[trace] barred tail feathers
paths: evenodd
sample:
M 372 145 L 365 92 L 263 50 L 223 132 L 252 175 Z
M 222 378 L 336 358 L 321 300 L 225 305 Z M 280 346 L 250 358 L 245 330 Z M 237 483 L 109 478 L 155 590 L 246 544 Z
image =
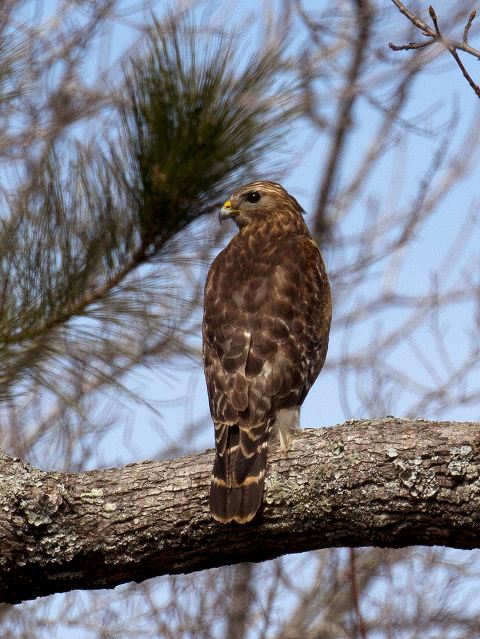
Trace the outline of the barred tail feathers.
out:
M 210 494 L 210 510 L 213 518 L 222 523 L 228 523 L 234 521 L 240 524 L 246 523 L 254 518 L 262 503 L 267 456 L 268 435 L 272 424 L 268 422 L 257 426 L 241 427 L 234 425 L 216 424 L 216 447 L 217 451 L 213 469 Z

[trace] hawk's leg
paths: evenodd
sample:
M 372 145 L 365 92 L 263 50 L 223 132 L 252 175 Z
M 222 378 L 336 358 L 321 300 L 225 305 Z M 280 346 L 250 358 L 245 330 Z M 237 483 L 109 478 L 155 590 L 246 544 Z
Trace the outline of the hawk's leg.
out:
M 294 407 L 280 409 L 277 413 L 275 424 L 273 431 L 278 437 L 280 448 L 283 452 L 287 452 L 289 448 L 291 440 L 295 433 L 295 430 L 299 430 L 299 421 L 300 409 L 299 405 Z

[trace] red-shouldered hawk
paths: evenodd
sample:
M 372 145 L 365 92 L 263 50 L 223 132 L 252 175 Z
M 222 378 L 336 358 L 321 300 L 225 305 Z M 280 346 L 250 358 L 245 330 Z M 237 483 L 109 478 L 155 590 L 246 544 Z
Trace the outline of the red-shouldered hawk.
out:
M 258 181 L 246 185 L 236 191 L 221 209 L 220 219 L 232 218 L 240 230 L 214 261 L 209 271 L 205 287 L 203 333 L 203 357 L 211 413 L 215 428 L 216 454 L 213 471 L 210 496 L 210 512 L 216 521 L 246 523 L 256 515 L 262 501 L 269 435 L 273 429 L 278 432 L 281 446 L 287 449 L 290 431 L 298 425 L 300 407 L 323 366 L 327 350 L 331 315 L 330 289 L 322 257 L 304 222 L 301 205 L 276 182 Z

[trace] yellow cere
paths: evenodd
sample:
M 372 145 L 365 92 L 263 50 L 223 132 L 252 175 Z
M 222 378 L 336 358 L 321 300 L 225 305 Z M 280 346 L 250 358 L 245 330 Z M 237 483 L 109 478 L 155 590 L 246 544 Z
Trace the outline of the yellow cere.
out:
M 229 200 L 228 200 L 224 203 L 223 208 L 226 209 L 231 209 L 232 207 L 231 201 Z

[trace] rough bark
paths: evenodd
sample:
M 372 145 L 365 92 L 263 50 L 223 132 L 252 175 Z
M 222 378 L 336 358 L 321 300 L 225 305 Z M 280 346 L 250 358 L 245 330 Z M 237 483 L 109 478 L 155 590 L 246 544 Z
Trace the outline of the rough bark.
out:
M 445 545 L 460 548 L 480 547 L 480 424 L 388 419 L 353 421 L 334 427 L 302 431 L 295 439 L 287 456 L 276 449 L 270 456 L 263 510 L 255 521 L 246 526 L 216 524 L 208 514 L 208 494 L 213 451 L 168 461 L 138 463 L 119 468 L 75 474 L 44 472 L 0 453 L 0 601 L 15 603 L 41 595 L 76 589 L 106 588 L 129 581 L 139 581 L 162 574 L 187 572 L 245 561 L 261 561 L 284 554 L 334 546 L 368 546 Z

